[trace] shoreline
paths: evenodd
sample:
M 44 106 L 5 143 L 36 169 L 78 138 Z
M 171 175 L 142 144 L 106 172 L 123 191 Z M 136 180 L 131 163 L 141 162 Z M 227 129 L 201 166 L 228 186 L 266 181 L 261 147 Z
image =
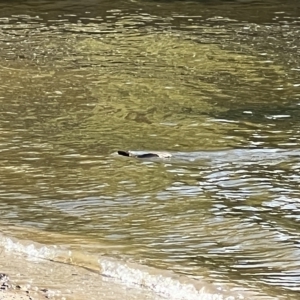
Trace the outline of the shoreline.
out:
M 43 300 L 47 299 L 58 300 L 80 300 L 84 299 L 95 300 L 113 300 L 117 299 L 128 300 L 159 300 L 163 299 L 157 294 L 139 287 L 129 287 L 112 278 L 106 278 L 97 272 L 75 265 L 61 263 L 50 260 L 37 258 L 26 254 L 4 249 L 0 246 L 0 300 Z
M 148 300 L 175 299 L 217 299 L 221 300 L 230 299 L 254 299 L 259 293 L 250 292 L 242 286 L 234 285 L 228 285 L 223 288 L 203 280 L 196 280 L 171 272 L 142 265 L 134 262 L 122 261 L 96 254 L 90 255 L 79 249 L 70 249 L 54 245 L 41 244 L 33 241 L 15 238 L 0 233 L 0 300 L 18 299 L 29 300 L 55 299 L 66 300 L 80 300 L 84 299 L 95 300 L 113 300 L 117 299 L 128 300 Z M 1 292 L 1 286 L 2 280 L 4 284 L 3 288 L 5 291 Z M 23 232 L 21 228 L 17 232 Z

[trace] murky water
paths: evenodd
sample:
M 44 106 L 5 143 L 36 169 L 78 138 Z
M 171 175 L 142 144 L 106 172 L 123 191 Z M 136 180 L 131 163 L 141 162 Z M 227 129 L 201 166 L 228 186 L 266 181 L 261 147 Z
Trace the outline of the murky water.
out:
M 300 30 L 299 5 L 297 1 L 204 1 L 200 2 L 94 1 L 28 1 L 0 4 L 0 153 L 0 195 L 1 247 L 34 256 L 41 256 L 90 268 L 127 286 L 138 286 L 145 299 L 149 299 L 148 291 L 168 298 L 191 299 L 213 299 L 238 298 L 263 299 L 298 299 L 300 282 L 299 212 L 300 128 L 299 34 Z M 114 154 L 119 149 L 172 151 L 175 160 L 142 160 L 120 157 Z M 141 298 L 140 292 L 127 299 Z M 64 271 L 57 271 L 57 276 L 63 278 Z M 208 294 L 201 294 L 201 288 L 205 288 Z M 32 242 L 33 247 L 24 247 Z

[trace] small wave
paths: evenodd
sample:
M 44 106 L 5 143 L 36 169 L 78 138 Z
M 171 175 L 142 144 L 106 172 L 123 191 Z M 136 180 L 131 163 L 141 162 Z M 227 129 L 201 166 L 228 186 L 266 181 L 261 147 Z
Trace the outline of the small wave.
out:
M 141 270 L 119 262 L 115 262 L 105 259 L 99 261 L 100 262 L 103 275 L 117 279 L 129 286 L 136 285 L 151 290 L 160 295 L 168 299 L 197 300 L 225 300 L 246 299 L 243 295 L 239 294 L 235 295 L 229 295 L 223 291 L 221 287 L 217 288 L 211 287 L 204 283 L 198 283 L 194 280 L 186 278 L 181 278 L 172 273 L 170 276 L 159 275 L 149 273 L 152 272 L 156 272 L 150 268 L 145 268 L 149 270 Z M 180 281 L 186 281 L 186 284 Z M 199 288 L 196 287 L 198 284 Z

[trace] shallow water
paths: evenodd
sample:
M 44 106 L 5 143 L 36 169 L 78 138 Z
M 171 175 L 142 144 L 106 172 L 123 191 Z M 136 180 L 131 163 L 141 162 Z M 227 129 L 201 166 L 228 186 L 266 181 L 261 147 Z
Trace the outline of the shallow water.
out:
M 253 299 L 297 299 L 299 291 L 299 171 L 300 167 L 299 144 L 300 89 L 299 78 L 299 2 L 250 1 L 154 2 L 148 1 L 126 2 L 64 1 L 15 1 L 14 5 L 0 3 L 0 131 L 0 199 L 1 247 L 28 255 L 57 260 L 91 268 L 104 276 L 108 276 L 124 286 L 139 287 L 142 292 L 177 299 L 204 299 L 218 295 L 219 299 L 249 297 Z M 173 153 L 176 159 L 164 160 L 140 160 L 114 155 L 119 149 L 165 151 Z M 204 287 L 208 294 L 202 297 L 199 292 Z M 36 246 L 24 248 L 28 243 Z M 62 253 L 55 246 L 63 247 Z M 64 282 L 58 289 L 66 287 Z

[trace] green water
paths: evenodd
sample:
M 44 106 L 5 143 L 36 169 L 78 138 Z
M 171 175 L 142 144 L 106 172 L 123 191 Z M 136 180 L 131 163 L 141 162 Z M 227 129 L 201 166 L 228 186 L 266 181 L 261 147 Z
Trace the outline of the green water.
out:
M 85 251 L 134 261 L 163 270 L 170 270 L 191 278 L 227 285 L 236 284 L 271 299 L 296 299 L 299 291 L 299 179 L 300 157 L 282 154 L 268 158 L 268 152 L 256 161 L 251 158 L 252 149 L 265 149 L 290 151 L 299 149 L 300 86 L 299 81 L 299 19 L 294 1 L 222 2 L 215 1 L 189 2 L 87 2 L 83 4 L 78 1 L 27 1 L 21 4 L 0 4 L 0 153 L 0 216 L 2 224 L 18 225 L 18 231 L 11 228 L 8 234 L 51 245 L 60 244 L 78 249 L 84 245 Z M 186 159 L 175 161 L 142 161 L 115 156 L 115 152 L 121 149 L 184 152 Z M 194 152 L 206 150 L 208 155 L 204 159 L 190 160 Z M 27 234 L 25 228 L 34 228 L 43 232 L 42 237 Z M 222 159 L 217 163 L 208 157 L 220 149 Z M 243 160 L 235 163 L 235 157 L 239 155 L 234 149 L 243 149 Z M 64 240 L 54 239 L 54 233 L 64 234 Z

